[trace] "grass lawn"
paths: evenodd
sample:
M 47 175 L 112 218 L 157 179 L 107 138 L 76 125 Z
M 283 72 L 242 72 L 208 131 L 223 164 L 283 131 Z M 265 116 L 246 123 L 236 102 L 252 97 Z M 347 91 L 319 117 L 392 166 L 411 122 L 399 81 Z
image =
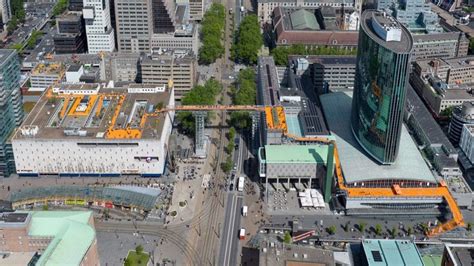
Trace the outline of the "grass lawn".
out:
M 127 259 L 131 260 L 130 261 L 130 265 L 133 266 L 146 266 L 148 262 L 149 258 L 149 254 L 144 252 L 139 255 L 134 251 L 130 251 L 128 254 Z

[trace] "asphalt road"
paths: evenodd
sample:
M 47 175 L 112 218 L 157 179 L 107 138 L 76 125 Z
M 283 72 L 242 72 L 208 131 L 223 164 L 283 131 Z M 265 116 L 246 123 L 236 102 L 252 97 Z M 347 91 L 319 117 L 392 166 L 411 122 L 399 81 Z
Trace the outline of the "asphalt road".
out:
M 241 211 L 243 203 L 243 197 L 237 195 L 233 192 L 230 192 L 227 196 L 223 234 L 221 240 L 221 251 L 219 255 L 218 265 L 229 266 L 237 265 L 237 256 L 239 253 L 239 233 L 241 221 Z

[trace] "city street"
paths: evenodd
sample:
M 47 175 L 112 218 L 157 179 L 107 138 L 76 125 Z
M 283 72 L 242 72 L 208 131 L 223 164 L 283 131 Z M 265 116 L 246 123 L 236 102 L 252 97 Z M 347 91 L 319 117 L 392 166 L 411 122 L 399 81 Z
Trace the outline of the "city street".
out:
M 227 266 L 237 265 L 237 255 L 240 254 L 239 241 L 239 232 L 241 221 L 241 212 L 243 204 L 243 197 L 232 192 L 227 195 L 223 236 L 221 239 L 221 251 L 219 255 L 219 261 L 218 265 L 222 265 Z

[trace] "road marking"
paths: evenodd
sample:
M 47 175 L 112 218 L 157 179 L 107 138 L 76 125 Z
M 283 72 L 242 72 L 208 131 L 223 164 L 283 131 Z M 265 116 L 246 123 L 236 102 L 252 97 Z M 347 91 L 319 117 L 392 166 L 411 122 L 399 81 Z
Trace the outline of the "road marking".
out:
M 231 209 L 231 212 L 229 218 L 231 219 L 229 224 L 229 228 L 228 228 L 226 233 L 227 237 L 225 244 L 224 255 L 224 265 L 229 265 L 227 262 L 227 257 L 229 257 L 229 261 L 230 259 L 230 254 L 228 255 L 228 250 L 231 251 L 232 241 L 232 231 L 234 231 L 235 217 L 236 212 L 237 200 L 233 200 L 236 198 L 232 195 L 231 200 L 232 201 L 230 205 Z M 229 245 L 230 242 L 230 247 Z

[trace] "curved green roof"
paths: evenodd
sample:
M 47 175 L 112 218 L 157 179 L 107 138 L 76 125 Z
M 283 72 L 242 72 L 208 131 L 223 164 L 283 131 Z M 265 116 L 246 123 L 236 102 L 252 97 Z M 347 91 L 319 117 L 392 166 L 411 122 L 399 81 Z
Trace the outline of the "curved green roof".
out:
M 61 265 L 80 265 L 83 258 L 94 241 L 96 236 L 94 228 L 88 223 L 92 215 L 92 211 L 38 211 L 36 212 L 31 212 L 31 220 L 29 232 L 30 236 L 52 237 L 53 239 L 39 259 L 36 265 L 46 266 Z
M 292 28 L 296 30 L 306 30 L 304 29 L 313 30 L 319 30 L 320 28 L 318 23 L 314 14 L 304 9 L 300 9 L 298 10 L 293 12 L 290 16 Z

